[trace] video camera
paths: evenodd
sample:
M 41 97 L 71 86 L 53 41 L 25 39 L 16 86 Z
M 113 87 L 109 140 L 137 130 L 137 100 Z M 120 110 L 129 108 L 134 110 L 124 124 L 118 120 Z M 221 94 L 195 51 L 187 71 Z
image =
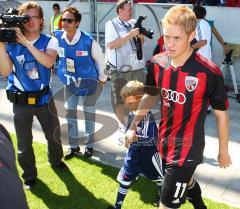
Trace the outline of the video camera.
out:
M 150 39 L 154 38 L 153 37 L 154 31 L 149 29 L 144 28 L 142 25 L 142 21 L 146 19 L 147 16 L 139 16 L 134 26 L 134 28 L 139 28 L 140 34 L 142 34 Z M 142 54 L 142 48 L 141 39 L 139 38 L 134 38 L 137 50 L 137 56 L 138 60 L 142 60 L 143 55 Z
M 16 31 L 11 27 L 17 27 L 21 28 L 23 23 L 27 23 L 29 21 L 30 17 L 27 15 L 18 15 L 18 10 L 15 8 L 9 8 L 0 16 L 0 20 L 2 21 L 0 25 L 0 41 L 3 42 L 12 43 L 16 43 Z

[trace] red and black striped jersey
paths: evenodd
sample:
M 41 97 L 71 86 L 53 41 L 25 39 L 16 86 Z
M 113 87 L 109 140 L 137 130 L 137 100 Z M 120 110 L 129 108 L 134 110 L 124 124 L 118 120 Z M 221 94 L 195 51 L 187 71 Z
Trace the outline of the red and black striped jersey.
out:
M 169 57 L 164 53 L 158 54 L 149 61 L 147 63 L 148 72 L 146 82 L 145 92 L 148 94 L 153 96 L 159 94 L 161 99 L 161 109 L 160 107 L 161 118 L 159 126 L 159 134 L 158 149 L 166 163 L 178 166 L 189 166 L 196 165 L 202 162 L 205 142 L 204 124 L 206 117 L 207 110 L 209 103 L 213 108 L 213 109 L 225 111 L 228 107 L 228 100 L 226 96 L 223 77 L 219 67 L 210 61 L 198 54 L 193 52 L 183 66 L 175 68 L 169 64 Z

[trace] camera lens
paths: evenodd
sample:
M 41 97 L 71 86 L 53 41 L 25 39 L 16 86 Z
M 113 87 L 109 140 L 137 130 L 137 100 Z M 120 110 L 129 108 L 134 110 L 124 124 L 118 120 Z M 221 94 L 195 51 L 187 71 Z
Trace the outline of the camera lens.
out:
M 9 30 L 5 30 L 3 34 L 3 35 L 6 40 L 10 40 L 14 39 L 15 35 L 14 32 L 16 31 Z

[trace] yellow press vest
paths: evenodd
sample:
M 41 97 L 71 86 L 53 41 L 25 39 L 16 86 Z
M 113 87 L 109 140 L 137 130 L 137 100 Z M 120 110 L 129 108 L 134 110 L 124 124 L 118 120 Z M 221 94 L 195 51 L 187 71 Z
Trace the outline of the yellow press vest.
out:
M 61 13 L 56 17 L 54 18 L 52 15 L 51 20 L 51 32 L 52 32 L 59 29 L 58 25 L 61 17 L 62 15 L 62 13 Z

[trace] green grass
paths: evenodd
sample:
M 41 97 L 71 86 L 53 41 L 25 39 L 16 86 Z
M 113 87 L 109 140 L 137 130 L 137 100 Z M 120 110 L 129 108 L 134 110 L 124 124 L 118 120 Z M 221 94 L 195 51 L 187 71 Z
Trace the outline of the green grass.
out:
M 69 161 L 67 163 L 69 170 L 61 171 L 56 171 L 52 170 L 47 161 L 46 152 L 46 145 L 38 143 L 34 143 L 34 147 L 36 158 L 38 173 L 38 178 L 36 186 L 31 190 L 26 190 L 27 199 L 30 209 L 48 209 L 46 208 L 55 209 L 104 209 L 111 204 L 114 204 L 116 195 L 118 188 L 118 184 L 115 179 L 118 173 L 119 169 L 110 166 L 106 166 L 83 158 L 76 158 Z M 124 202 L 123 209 L 154 209 L 153 203 L 156 195 L 156 186 L 144 178 L 139 178 L 139 180 L 132 185 Z M 232 209 L 234 208 L 205 199 L 205 201 L 209 209 Z M 192 209 L 193 207 L 188 203 L 181 207 L 181 209 Z M 18 164 L 19 172 L 22 172 Z

